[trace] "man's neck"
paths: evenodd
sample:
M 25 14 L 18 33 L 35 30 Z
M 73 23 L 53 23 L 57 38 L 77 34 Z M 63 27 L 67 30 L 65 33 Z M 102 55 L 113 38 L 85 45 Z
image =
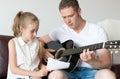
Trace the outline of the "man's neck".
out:
M 73 30 L 77 33 L 79 33 L 84 29 L 86 22 L 84 19 L 80 19 L 79 26 L 76 26 L 75 30 L 74 28 Z

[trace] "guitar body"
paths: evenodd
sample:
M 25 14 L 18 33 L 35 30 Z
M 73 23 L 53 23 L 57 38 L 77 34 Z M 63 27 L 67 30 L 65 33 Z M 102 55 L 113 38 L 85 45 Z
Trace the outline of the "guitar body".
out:
M 79 57 L 80 59 L 79 54 L 73 54 L 75 55 L 71 55 L 67 57 L 66 55 L 67 59 L 67 61 L 65 61 L 70 63 L 70 65 L 68 69 L 63 69 L 69 72 L 75 71 L 74 70 L 77 66 L 77 65 L 79 62 Z M 64 57 L 63 56 L 63 58 L 64 58 Z
M 70 64 L 69 68 L 63 70 L 69 71 L 67 72 L 72 72 L 76 67 L 78 63 L 79 58 L 79 54 L 75 54 L 67 56 L 61 57 L 62 53 L 62 51 L 69 49 L 74 48 L 74 42 L 72 40 L 68 40 L 63 43 L 62 44 L 57 41 L 51 41 L 48 43 L 47 43 L 45 47 L 50 49 L 54 49 L 56 51 L 51 53 L 55 56 L 55 58 L 55 59 L 65 62 L 69 62 Z M 55 55 L 60 55 L 58 56 Z

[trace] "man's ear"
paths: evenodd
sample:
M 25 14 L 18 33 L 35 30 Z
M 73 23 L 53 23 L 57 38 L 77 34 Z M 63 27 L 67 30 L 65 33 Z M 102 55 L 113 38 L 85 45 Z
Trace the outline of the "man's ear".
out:
M 78 9 L 78 14 L 81 14 L 81 8 Z

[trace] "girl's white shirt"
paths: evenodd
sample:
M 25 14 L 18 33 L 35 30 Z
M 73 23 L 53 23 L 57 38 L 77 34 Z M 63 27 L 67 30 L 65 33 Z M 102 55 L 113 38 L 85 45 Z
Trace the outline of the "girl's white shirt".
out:
M 17 62 L 17 66 L 22 69 L 33 71 L 34 71 L 38 70 L 38 66 L 40 62 L 39 55 L 38 57 L 39 48 L 39 44 L 40 44 L 38 39 L 36 38 L 32 41 L 30 41 L 30 42 L 26 44 L 22 39 L 21 37 L 17 37 L 13 38 L 13 39 L 15 43 L 16 53 Z M 22 78 L 29 79 L 29 76 L 25 76 L 21 75 L 13 74 L 10 69 L 10 64 L 8 67 L 8 72 L 7 79 L 11 79 Z

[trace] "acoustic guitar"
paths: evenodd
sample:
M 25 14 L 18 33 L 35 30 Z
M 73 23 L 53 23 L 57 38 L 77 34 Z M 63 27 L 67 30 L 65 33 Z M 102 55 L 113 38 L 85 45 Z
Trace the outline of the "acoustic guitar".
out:
M 104 42 L 94 44 L 80 47 L 76 48 L 74 45 L 74 43 L 72 40 L 68 40 L 63 43 L 61 43 L 57 41 L 51 41 L 45 45 L 45 48 L 52 49 L 53 49 L 56 51 L 52 53 L 54 55 L 55 59 L 66 62 L 69 62 L 70 64 L 69 68 L 65 69 L 66 70 L 69 72 L 75 71 L 73 70 L 78 66 L 76 65 L 80 62 L 78 61 L 80 58 L 80 53 L 82 53 L 84 49 L 88 49 L 88 47 L 90 51 L 94 51 L 95 50 L 104 48 L 109 49 L 116 49 L 120 48 L 120 40 L 116 40 Z

